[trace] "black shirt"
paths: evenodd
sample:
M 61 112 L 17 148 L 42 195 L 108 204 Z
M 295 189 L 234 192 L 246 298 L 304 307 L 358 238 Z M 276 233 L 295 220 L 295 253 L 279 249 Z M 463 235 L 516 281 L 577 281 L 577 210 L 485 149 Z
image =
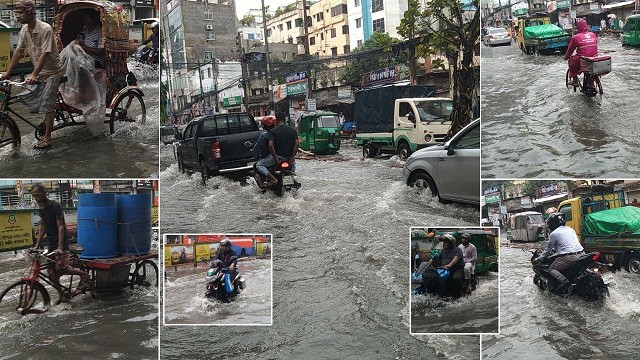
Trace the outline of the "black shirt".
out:
M 232 249 L 227 250 L 229 251 L 218 251 L 216 255 L 212 260 L 212 262 L 216 260 L 220 260 L 223 264 L 223 267 L 228 267 L 232 264 L 237 264 L 237 256 L 236 252 Z
M 60 204 L 54 201 L 50 201 L 49 205 L 39 209 L 39 214 L 44 227 L 45 232 L 44 234 L 45 242 L 50 250 L 56 250 L 58 247 L 58 229 L 57 220 L 62 220 L 63 226 L 65 226 L 65 237 L 62 250 L 69 250 L 69 241 L 66 235 L 66 226 L 64 217 L 64 213 Z
M 292 154 L 296 139 L 297 139 L 297 135 L 296 131 L 292 128 L 288 126 L 283 124 L 279 124 L 269 132 L 269 140 L 274 142 L 274 147 L 277 155 L 285 158 L 289 158 L 294 154 Z
M 452 261 L 454 257 L 458 256 L 458 262 L 450 269 L 453 271 L 464 267 L 463 254 L 461 249 L 457 247 L 453 246 L 454 247 L 448 250 L 443 248 L 439 254 L 434 258 L 440 259 L 443 266 L 448 264 Z

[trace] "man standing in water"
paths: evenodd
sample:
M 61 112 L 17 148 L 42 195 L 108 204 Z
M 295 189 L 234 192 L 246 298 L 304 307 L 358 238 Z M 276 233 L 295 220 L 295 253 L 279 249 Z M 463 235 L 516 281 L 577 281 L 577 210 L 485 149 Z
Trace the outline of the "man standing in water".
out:
M 76 289 L 74 295 L 80 294 L 89 289 L 88 283 L 89 277 L 88 273 L 72 267 L 69 263 L 70 258 L 69 245 L 69 241 L 66 235 L 66 230 L 64 213 L 60 204 L 52 200 L 47 197 L 46 188 L 41 184 L 35 184 L 30 191 L 32 196 L 39 206 L 40 224 L 35 249 L 39 248 L 44 239 L 49 252 L 55 251 L 55 272 L 48 274 L 58 282 L 60 275 L 75 275 L 80 276 L 81 280 Z
M 35 15 L 36 10 L 35 3 L 30 0 L 21 0 L 14 6 L 14 12 L 18 21 L 24 25 L 20 31 L 18 44 L 5 74 L 0 76 L 0 80 L 9 79 L 12 70 L 18 63 L 26 49 L 34 66 L 34 70 L 26 77 L 25 82 L 30 85 L 38 83 L 36 89 L 22 99 L 30 108 L 32 112 L 45 112 L 45 135 L 33 147 L 37 149 L 44 149 L 50 147 L 55 111 L 55 104 L 59 83 L 63 74 L 59 62 L 59 55 L 51 26 L 37 19 Z

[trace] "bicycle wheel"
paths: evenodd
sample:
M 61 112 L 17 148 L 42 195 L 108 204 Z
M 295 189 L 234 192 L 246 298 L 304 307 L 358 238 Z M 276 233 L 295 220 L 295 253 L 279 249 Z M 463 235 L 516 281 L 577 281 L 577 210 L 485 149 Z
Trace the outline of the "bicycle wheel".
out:
M 601 83 L 600 78 L 599 76 L 594 76 L 593 80 L 594 82 L 594 84 L 599 94 L 602 95 L 603 93 L 603 88 Z
M 21 141 L 20 132 L 18 127 L 14 120 L 5 113 L 0 113 L 0 148 L 6 146 L 10 145 L 14 148 L 19 148 Z
M 136 267 L 133 280 L 135 284 L 143 286 L 158 286 L 158 268 L 155 262 L 148 260 L 144 260 L 136 265 Z
M 24 315 L 31 313 L 42 313 L 48 311 L 50 304 L 50 298 L 48 293 L 44 286 L 37 282 L 32 287 L 30 282 L 24 280 L 20 280 L 7 287 L 0 295 L 0 313 L 6 313 L 12 311 L 17 311 L 19 314 Z
M 129 122 L 137 122 L 144 124 L 146 117 L 146 107 L 141 95 L 138 91 L 130 90 L 119 97 L 112 108 L 109 121 L 110 127 L 110 133 L 114 134 L 116 123 Z

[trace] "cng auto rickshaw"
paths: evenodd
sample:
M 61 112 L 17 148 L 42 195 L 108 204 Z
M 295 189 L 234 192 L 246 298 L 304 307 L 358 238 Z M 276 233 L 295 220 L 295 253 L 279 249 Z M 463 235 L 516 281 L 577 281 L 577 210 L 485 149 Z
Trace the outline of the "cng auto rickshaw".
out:
M 636 14 L 628 17 L 623 27 L 622 41 L 622 45 L 640 46 L 640 14 Z
M 510 231 L 512 240 L 516 241 L 533 242 L 544 240 L 545 236 L 545 223 L 542 213 L 530 211 L 523 212 L 512 215 L 511 224 L 511 231 Z
M 302 150 L 309 151 L 318 154 L 335 154 L 340 148 L 340 134 L 341 128 L 338 114 L 330 112 L 315 112 L 303 115 L 299 121 L 298 132 L 299 143 Z

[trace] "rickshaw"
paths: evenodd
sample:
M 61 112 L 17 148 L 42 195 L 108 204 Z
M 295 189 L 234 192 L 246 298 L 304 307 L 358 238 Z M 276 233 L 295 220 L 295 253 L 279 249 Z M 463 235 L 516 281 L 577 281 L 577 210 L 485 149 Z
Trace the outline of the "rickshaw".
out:
M 146 119 L 146 108 L 143 100 L 144 94 L 137 86 L 135 76 L 127 70 L 127 62 L 129 47 L 129 23 L 121 6 L 108 1 L 98 0 L 89 1 L 81 0 L 66 0 L 55 17 L 54 28 L 57 47 L 61 50 L 77 38 L 82 29 L 81 12 L 87 10 L 93 10 L 99 14 L 102 30 L 102 39 L 104 46 L 104 53 L 103 62 L 106 75 L 106 115 L 105 123 L 109 124 L 110 133 L 114 134 L 116 124 L 126 122 L 136 122 L 144 123 Z M 0 86 L 0 147 L 11 145 L 15 148 L 20 145 L 20 130 L 10 114 L 22 120 L 34 128 L 36 139 L 41 139 L 45 132 L 44 122 L 34 123 L 12 109 L 11 105 L 20 101 L 16 96 L 12 96 L 11 91 L 12 86 L 21 86 L 25 84 L 11 81 L 1 81 Z M 82 110 L 68 104 L 58 91 L 53 131 L 70 126 L 83 126 L 87 123 L 81 120 Z M 63 84 L 67 78 L 62 79 Z
M 313 152 L 317 154 L 335 154 L 340 148 L 340 132 L 342 129 L 340 125 L 339 115 L 331 112 L 315 112 L 302 115 L 299 123 L 298 136 L 301 150 Z

